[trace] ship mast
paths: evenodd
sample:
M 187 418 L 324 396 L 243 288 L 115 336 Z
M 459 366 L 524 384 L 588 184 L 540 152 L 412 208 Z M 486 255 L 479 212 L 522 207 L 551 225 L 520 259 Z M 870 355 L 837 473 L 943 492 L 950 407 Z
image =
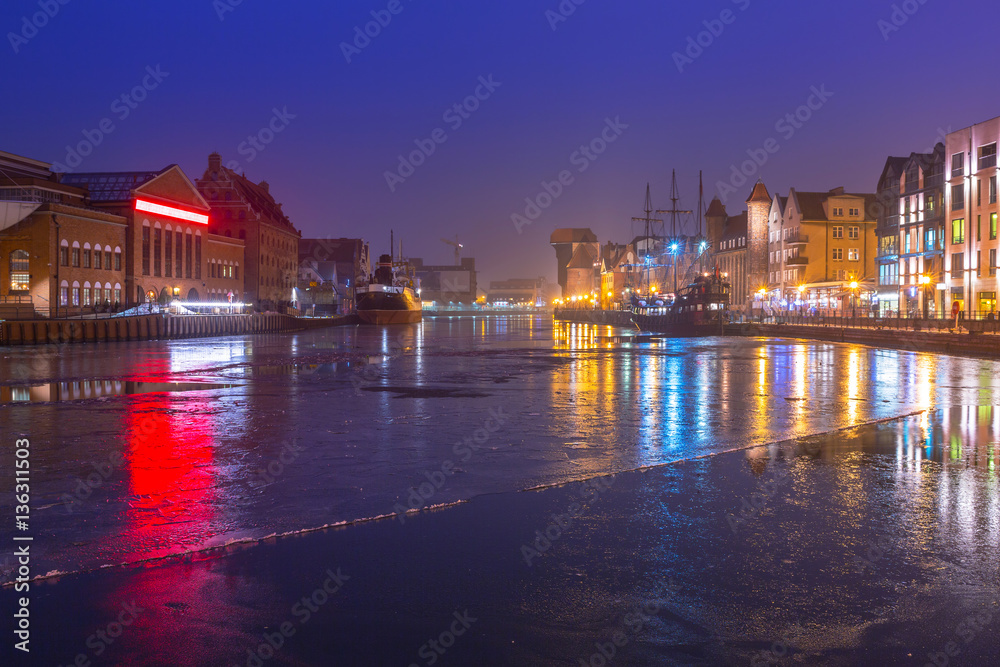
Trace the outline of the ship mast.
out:
M 646 284 L 645 286 L 648 293 L 650 283 L 649 279 L 650 265 L 650 246 L 649 246 L 653 223 L 663 223 L 662 219 L 655 219 L 651 217 L 653 211 L 652 209 L 649 183 L 647 183 L 645 203 L 645 217 L 641 218 L 633 217 L 632 222 L 645 222 L 645 229 L 644 233 L 646 254 L 645 252 L 644 263 L 646 270 Z
M 673 265 L 674 281 L 674 294 L 676 295 L 678 287 L 677 270 L 678 256 L 681 250 L 679 238 L 677 234 L 677 214 L 689 214 L 693 212 L 689 210 L 678 210 L 677 205 L 679 198 L 676 177 L 676 170 L 672 170 L 671 201 L 673 207 L 669 210 L 656 210 L 657 214 L 669 213 L 671 216 L 671 235 L 669 247 L 673 257 L 672 261 Z

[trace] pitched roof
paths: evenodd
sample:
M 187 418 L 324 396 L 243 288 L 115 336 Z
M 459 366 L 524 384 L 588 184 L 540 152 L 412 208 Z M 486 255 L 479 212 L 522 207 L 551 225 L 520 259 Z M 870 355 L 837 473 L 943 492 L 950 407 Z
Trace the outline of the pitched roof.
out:
M 802 219 L 812 221 L 827 221 L 828 219 L 824 204 L 831 196 L 846 196 L 862 198 L 865 203 L 864 211 L 867 219 L 867 213 L 872 210 L 877 200 L 877 195 L 873 193 L 845 193 L 842 188 L 837 188 L 828 192 L 823 193 L 817 192 L 800 192 L 790 189 L 789 196 L 794 199 Z
M 123 202 L 131 200 L 133 190 L 177 165 L 170 165 L 158 171 L 97 172 L 79 172 L 62 174 L 61 183 L 88 189 L 90 200 L 94 202 Z
M 705 214 L 706 217 L 723 217 L 727 216 L 725 207 L 717 196 L 712 199 L 712 200 Z
M 729 217 L 722 236 L 720 240 L 723 242 L 747 236 L 748 223 L 747 212 L 745 211 L 738 215 Z
M 228 176 L 243 201 L 245 201 L 258 216 L 275 224 L 295 229 L 288 217 L 284 213 L 281 206 L 264 186 L 255 183 L 225 166 L 220 169 Z
M 587 245 L 580 244 L 576 249 L 570 261 L 567 265 L 566 269 L 592 269 L 595 259 Z
M 343 239 L 300 239 L 298 246 L 298 256 L 300 262 L 308 261 L 327 262 L 354 262 L 360 252 L 360 247 L 363 242 L 359 239 Z
M 890 171 L 897 177 L 902 174 L 903 166 L 909 158 L 905 157 L 897 157 L 891 156 L 886 159 L 885 164 L 876 185 L 876 189 L 880 189 Z
M 761 180 L 758 180 L 754 187 L 750 196 L 746 201 L 748 203 L 765 202 L 770 203 L 772 200 L 765 186 Z

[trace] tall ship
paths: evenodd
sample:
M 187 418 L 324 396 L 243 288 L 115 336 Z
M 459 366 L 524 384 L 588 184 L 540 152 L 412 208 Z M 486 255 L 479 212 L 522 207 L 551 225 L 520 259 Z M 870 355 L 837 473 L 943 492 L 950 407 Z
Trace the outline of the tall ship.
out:
M 407 261 L 396 262 L 391 254 L 383 254 L 379 258 L 376 270 L 367 285 L 358 286 L 356 292 L 356 312 L 362 323 L 377 325 L 417 323 L 422 320 L 422 304 L 416 284 L 413 269 Z
M 692 283 L 676 292 L 673 299 L 665 301 L 655 295 L 651 298 L 633 297 L 631 307 L 633 323 L 642 330 L 653 331 L 677 337 L 696 337 L 722 335 L 729 316 L 730 294 L 730 284 L 716 266 L 715 271 L 696 277 Z

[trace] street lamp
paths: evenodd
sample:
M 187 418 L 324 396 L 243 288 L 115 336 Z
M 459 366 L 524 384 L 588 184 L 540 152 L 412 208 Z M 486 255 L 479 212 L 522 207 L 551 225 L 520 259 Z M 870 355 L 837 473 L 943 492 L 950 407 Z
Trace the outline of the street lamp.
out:
M 855 279 L 849 284 L 852 294 L 852 319 L 856 317 L 857 293 L 859 284 Z
M 923 318 L 927 320 L 929 305 L 928 290 L 931 279 L 928 275 L 920 275 L 918 281 L 921 286 L 921 289 L 923 301 Z

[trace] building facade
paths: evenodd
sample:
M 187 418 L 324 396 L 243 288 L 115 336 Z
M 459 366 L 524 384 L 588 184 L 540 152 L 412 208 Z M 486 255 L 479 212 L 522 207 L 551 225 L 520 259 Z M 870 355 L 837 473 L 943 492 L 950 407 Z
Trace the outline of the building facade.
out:
M 265 181 L 255 183 L 223 165 L 219 153 L 209 154 L 207 170 L 195 184 L 211 209 L 211 231 L 218 235 L 243 241 L 245 247 L 246 269 L 243 273 L 242 284 L 245 299 L 261 308 L 290 306 L 296 297 L 293 291 L 298 285 L 299 249 L 300 233 L 282 211 L 282 207 L 269 192 L 269 184 Z
M 211 209 L 194 184 L 177 165 L 171 165 L 157 172 L 114 172 L 65 174 L 62 181 L 86 189 L 92 206 L 127 219 L 124 260 L 125 284 L 123 304 L 128 307 L 150 302 L 167 304 L 174 300 L 197 302 L 215 301 L 241 303 L 244 298 L 242 275 L 246 266 L 243 241 L 209 233 Z
M 557 281 L 562 291 L 561 296 L 564 301 L 574 295 L 567 289 L 568 267 L 576 254 L 579 247 L 585 246 L 594 262 L 600 253 L 597 236 L 588 228 L 562 228 L 554 230 L 550 237 L 550 243 L 556 252 L 557 268 Z
M 408 260 L 414 269 L 418 281 L 421 297 L 425 303 L 445 305 L 452 304 L 472 305 L 477 301 L 477 272 L 475 266 L 475 258 L 467 257 L 461 259 L 459 265 L 424 265 L 422 258 L 412 258 Z
M 487 303 L 494 307 L 531 308 L 544 306 L 544 294 L 545 278 L 523 278 L 500 281 L 491 281 L 487 297 Z
M 347 313 L 355 311 L 355 292 L 357 284 L 369 280 L 371 272 L 368 243 L 361 239 L 338 238 L 334 239 L 299 239 L 299 298 L 304 305 L 328 306 L 336 304 L 338 312 Z
M 876 195 L 846 193 L 842 187 L 825 193 L 790 190 L 782 211 L 771 210 L 769 214 L 767 272 L 768 307 L 773 310 L 786 310 L 828 312 L 850 307 L 855 314 L 864 308 L 869 308 L 876 290 L 875 257 L 877 253 L 876 220 L 872 214 Z
M 96 209 L 87 204 L 87 191 L 61 182 L 48 163 L 0 152 L 0 169 L 6 176 L 0 190 L 0 317 L 45 317 L 74 316 L 119 308 L 124 304 L 126 277 L 124 260 L 128 222 L 125 217 Z
M 950 313 L 961 313 L 968 317 L 982 317 L 995 316 L 998 290 L 997 265 L 997 179 L 997 146 L 1000 139 L 1000 116 L 948 134 L 945 140 L 946 182 L 944 196 L 945 234 L 946 248 L 944 258 L 943 302 Z

